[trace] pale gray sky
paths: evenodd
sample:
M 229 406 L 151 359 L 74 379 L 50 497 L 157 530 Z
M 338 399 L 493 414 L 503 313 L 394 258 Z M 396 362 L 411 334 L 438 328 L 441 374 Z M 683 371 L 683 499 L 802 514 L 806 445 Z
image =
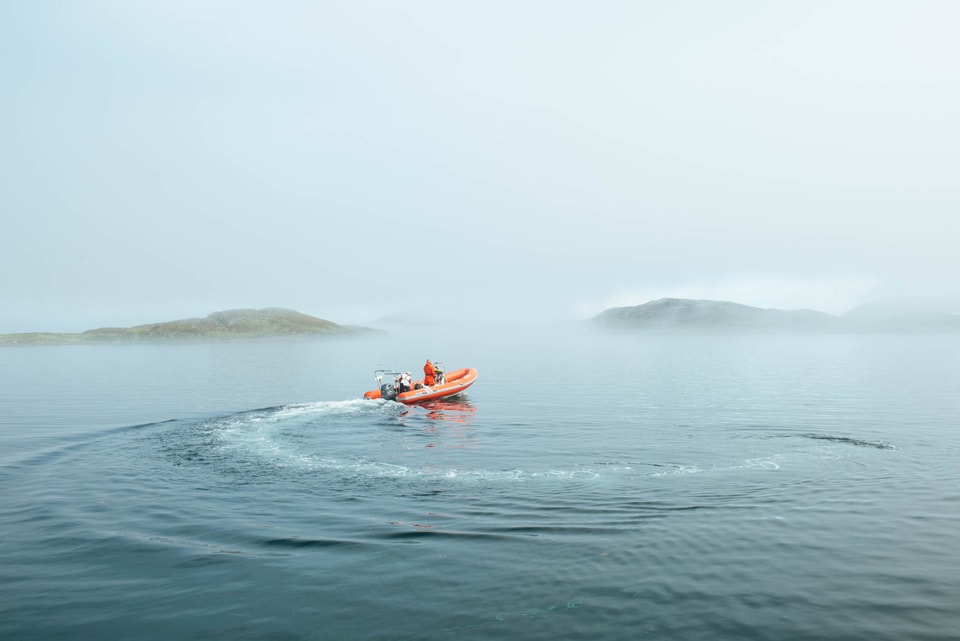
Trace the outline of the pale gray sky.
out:
M 8 2 L 0 28 L 0 188 L 4 210 L 0 252 L 0 331 L 69 331 L 197 316 L 232 307 L 285 306 L 343 323 L 368 323 L 384 315 L 575 318 L 664 296 L 726 299 L 753 305 L 841 312 L 872 299 L 908 295 L 940 297 L 948 311 L 960 312 L 960 37 L 960 2 L 779 2 L 449 1 L 359 2 L 97 1 Z

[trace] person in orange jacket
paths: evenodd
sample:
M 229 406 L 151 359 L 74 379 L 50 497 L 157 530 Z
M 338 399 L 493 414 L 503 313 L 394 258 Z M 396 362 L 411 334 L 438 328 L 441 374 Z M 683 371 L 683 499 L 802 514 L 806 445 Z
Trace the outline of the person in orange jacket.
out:
M 429 358 L 427 359 L 423 369 L 424 373 L 424 385 L 429 387 L 435 385 L 435 370 L 433 365 Z

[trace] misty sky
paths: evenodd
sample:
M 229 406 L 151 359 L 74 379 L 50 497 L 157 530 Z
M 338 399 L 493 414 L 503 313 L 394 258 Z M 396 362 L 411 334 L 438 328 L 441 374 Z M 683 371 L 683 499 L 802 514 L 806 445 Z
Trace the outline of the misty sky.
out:
M 0 250 L 0 331 L 70 331 L 192 317 L 236 307 L 287 307 L 343 323 L 371 323 L 384 315 L 471 316 L 487 319 L 582 318 L 611 307 L 671 296 L 720 299 L 767 307 L 808 307 L 836 313 L 881 297 L 936 296 L 949 312 L 960 312 L 960 2 L 715 2 L 407 1 L 399 2 L 58 1 L 5 3 L 0 24 L 0 190 L 4 212 Z

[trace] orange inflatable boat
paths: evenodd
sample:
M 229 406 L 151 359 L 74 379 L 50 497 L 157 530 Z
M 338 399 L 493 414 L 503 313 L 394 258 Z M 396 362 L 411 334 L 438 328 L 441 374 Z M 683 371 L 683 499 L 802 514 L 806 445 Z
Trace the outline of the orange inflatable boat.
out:
M 432 386 L 423 386 L 423 380 L 416 381 L 411 390 L 399 393 L 398 384 L 401 373 L 390 370 L 376 370 L 374 374 L 378 384 L 378 389 L 364 392 L 364 398 L 393 400 L 406 404 L 414 404 L 452 396 L 460 394 L 476 381 L 478 374 L 477 370 L 473 368 L 465 368 L 443 373 L 442 379 Z

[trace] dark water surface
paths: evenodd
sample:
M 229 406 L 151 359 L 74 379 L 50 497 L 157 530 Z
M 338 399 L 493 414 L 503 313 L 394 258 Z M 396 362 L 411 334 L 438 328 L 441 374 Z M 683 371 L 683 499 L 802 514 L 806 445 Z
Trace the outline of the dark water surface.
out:
M 958 639 L 960 623 L 960 338 L 936 336 L 689 336 L 599 337 L 535 330 L 336 342 L 288 341 L 206 345 L 33 347 L 0 349 L 0 639 L 322 639 L 339 640 L 516 639 Z M 451 367 L 477 366 L 481 376 L 465 398 L 425 407 L 359 400 L 377 366 L 418 370 L 428 355 Z

